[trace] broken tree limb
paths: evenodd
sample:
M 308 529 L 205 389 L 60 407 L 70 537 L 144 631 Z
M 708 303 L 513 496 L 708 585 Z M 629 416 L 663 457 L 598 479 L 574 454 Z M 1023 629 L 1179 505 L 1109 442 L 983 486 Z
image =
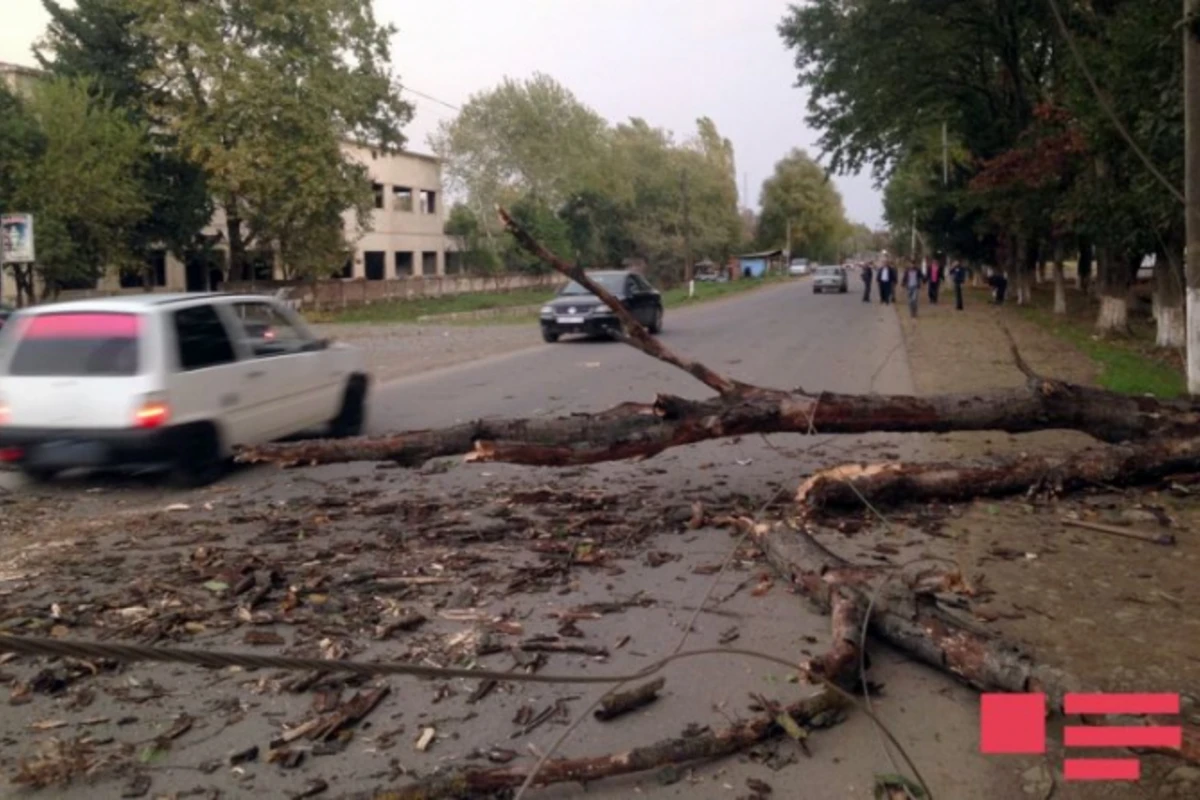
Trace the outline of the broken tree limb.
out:
M 568 264 L 535 239 L 516 222 L 504 208 L 498 206 L 497 211 L 502 221 L 519 245 L 561 274 L 585 287 L 609 307 L 622 324 L 624 339 L 627 343 L 646 354 L 677 367 L 686 372 L 721 395 L 737 394 L 743 388 L 740 384 L 712 370 L 703 364 L 680 356 L 650 334 L 625 307 L 618 299 L 598 283 L 592 280 L 581 266 Z
M 586 783 L 605 778 L 726 756 L 769 738 L 782 730 L 770 715 L 737 723 L 720 731 L 664 740 L 654 744 L 604 756 L 548 761 L 534 779 L 537 786 L 571 782 Z M 433 777 L 400 789 L 376 793 L 376 800 L 443 800 L 467 796 L 491 796 L 519 786 L 526 780 L 526 767 L 503 767 L 484 769 L 467 768 L 441 777 Z M 786 712 L 802 726 L 819 727 L 833 723 L 836 711 L 844 707 L 844 700 L 831 690 L 821 689 L 815 694 L 786 708 Z
M 1064 694 L 1084 690 L 1079 681 L 1065 671 L 1039 662 L 1021 648 L 980 629 L 937 604 L 935 598 L 910 590 L 901 580 L 888 580 L 879 588 L 868 625 L 869 633 L 921 662 L 951 675 L 980 692 L 1046 693 L 1049 710 L 1062 715 Z M 828 612 L 831 606 L 830 598 L 835 588 L 851 595 L 865 614 L 873 587 L 863 577 L 881 571 L 852 565 L 826 548 L 805 531 L 778 527 L 766 532 L 755 531 L 754 537 L 773 567 L 819 608 Z M 1183 723 L 1183 747 L 1179 750 L 1155 751 L 1200 764 L 1200 725 Z
M 859 687 L 861 676 L 859 672 L 860 654 L 859 646 L 865 610 L 852 593 L 840 588 L 832 594 L 831 615 L 833 641 L 829 650 L 820 657 L 812 660 L 808 666 L 809 672 L 821 676 L 847 691 L 856 691 Z
M 481 420 L 440 429 L 338 440 L 315 440 L 263 445 L 239 451 L 240 462 L 268 462 L 286 466 L 329 464 L 362 461 L 388 461 L 415 467 L 432 458 L 470 454 L 471 459 L 541 466 L 569 466 L 652 456 L 670 448 L 719 438 L 755 434 L 788 433 L 854 434 L 872 432 L 936 432 L 993 430 L 1018 433 L 1049 429 L 1075 429 L 1106 442 L 1200 436 L 1200 403 L 1129 397 L 1087 387 L 1039 380 L 1017 388 L 926 397 L 803 393 L 747 387 L 741 393 L 697 401 L 661 394 L 653 404 L 626 403 L 602 412 L 547 419 Z
M 812 510 L 833 507 L 859 508 L 864 500 L 880 505 L 910 502 L 947 501 L 966 501 L 979 497 L 994 497 L 1043 490 L 1056 493 L 1093 485 L 1129 485 L 1150 482 L 1176 472 L 1200 468 L 1200 438 L 1159 438 L 1143 443 L 1105 446 L 1087 449 L 1066 457 L 1029 456 L 993 459 L 965 466 L 960 463 L 917 464 L 893 463 L 862 465 L 844 465 L 815 473 L 801 484 L 797 493 L 797 502 Z
M 1084 520 L 1061 519 L 1063 526 L 1079 528 L 1163 546 L 1172 546 L 1177 542 L 1174 535 L 1166 532 L 1156 533 L 1120 528 L 1120 527 Z
M 661 677 L 625 692 L 612 693 L 602 698 L 600 706 L 594 713 L 595 718 L 602 721 L 607 721 L 645 706 L 655 701 L 665 685 L 665 679 Z

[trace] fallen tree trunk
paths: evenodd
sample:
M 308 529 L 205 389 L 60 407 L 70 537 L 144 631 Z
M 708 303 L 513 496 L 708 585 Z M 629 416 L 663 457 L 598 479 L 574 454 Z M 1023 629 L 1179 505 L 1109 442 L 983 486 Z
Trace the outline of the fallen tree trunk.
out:
M 605 778 L 645 771 L 669 765 L 679 765 L 726 756 L 744 749 L 782 731 L 772 714 L 735 724 L 720 731 L 664 740 L 654 744 L 604 756 L 549 761 L 539 771 L 534 782 L 537 786 L 577 782 L 583 784 Z M 398 790 L 376 793 L 376 800 L 445 800 L 463 797 L 492 796 L 521 785 L 529 774 L 526 767 L 503 767 L 497 768 L 463 769 L 445 776 L 430 778 Z M 803 727 L 821 727 L 832 723 L 834 715 L 829 713 L 842 708 L 845 702 L 831 690 L 823 689 L 812 696 L 783 709 Z
M 992 635 L 940 606 L 931 595 L 916 591 L 901 581 L 895 572 L 882 587 L 868 583 L 865 577 L 881 570 L 854 566 L 822 546 L 806 532 L 778 527 L 763 534 L 759 528 L 753 535 L 774 569 L 790 581 L 800 593 L 822 609 L 829 609 L 832 592 L 848 593 L 864 617 L 870 604 L 869 633 L 931 667 L 952 675 L 980 692 L 1046 693 L 1048 709 L 1061 715 L 1065 693 L 1084 691 L 1078 680 L 1064 671 L 1038 662 L 1017 646 Z M 1184 723 L 1181 750 L 1152 750 L 1181 758 L 1193 763 L 1200 763 L 1200 726 Z M 1159 724 L 1178 724 L 1178 719 L 1164 719 Z
M 1131 485 L 1153 481 L 1175 473 L 1200 470 L 1200 438 L 1157 439 L 1144 443 L 1091 448 L 1065 457 L 1030 456 L 995 459 L 968 466 L 953 463 L 921 464 L 890 463 L 863 465 L 843 465 L 815 473 L 801 484 L 797 493 L 797 501 L 811 510 L 826 508 L 861 508 L 864 500 L 877 504 L 938 501 L 952 502 L 967 501 L 977 497 L 995 497 L 1041 490 L 1057 493 L 1094 485 Z
M 1188 437 L 1200 435 L 1200 404 L 1133 397 L 1034 377 L 1023 387 L 988 392 L 920 397 L 791 392 L 750 387 L 700 402 L 663 394 L 652 404 L 626 403 L 600 413 L 548 419 L 482 420 L 441 429 L 339 440 L 316 440 L 263 445 L 242 450 L 237 458 L 245 462 L 269 462 L 285 466 L 330 464 L 360 461 L 391 461 L 406 466 L 418 466 L 431 458 L 468 454 L 475 461 L 496 461 L 541 466 L 569 466 L 652 456 L 674 447 L 720 438 L 752 434 L 790 433 L 854 434 L 872 432 L 935 432 L 995 430 L 1016 433 L 1050 429 L 1074 429 L 1111 443 L 1155 437 Z

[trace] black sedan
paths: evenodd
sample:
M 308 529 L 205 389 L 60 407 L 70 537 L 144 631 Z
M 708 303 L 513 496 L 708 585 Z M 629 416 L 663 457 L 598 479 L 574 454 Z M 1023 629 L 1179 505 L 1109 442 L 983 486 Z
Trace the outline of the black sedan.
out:
M 608 307 L 596 296 L 573 280 L 560 290 L 556 297 L 541 309 L 540 322 L 543 339 L 547 342 L 555 342 L 564 334 L 580 334 L 593 336 L 612 335 L 620 330 L 620 322 Z M 617 297 L 628 311 L 652 333 L 659 334 L 663 325 L 663 305 L 661 295 L 639 274 L 629 271 L 599 271 L 587 273 L 589 277 Z

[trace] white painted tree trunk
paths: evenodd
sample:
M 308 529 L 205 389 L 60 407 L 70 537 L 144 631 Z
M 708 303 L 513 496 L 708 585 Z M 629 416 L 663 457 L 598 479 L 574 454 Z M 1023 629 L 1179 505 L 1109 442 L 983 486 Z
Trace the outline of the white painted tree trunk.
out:
M 1186 353 L 1187 362 L 1188 392 L 1194 396 L 1200 395 L 1200 287 L 1189 286 L 1186 291 L 1187 342 Z
M 1177 349 L 1184 346 L 1186 342 L 1186 325 L 1184 307 L 1177 305 L 1163 305 L 1159 306 L 1156 329 L 1156 345 L 1161 348 Z
M 1055 293 L 1054 306 L 1054 313 L 1057 315 L 1064 315 L 1067 313 L 1064 269 L 1061 261 L 1056 261 L 1053 270 L 1053 276 Z
M 1097 331 L 1104 333 L 1112 332 L 1123 333 L 1128 332 L 1128 305 L 1127 298 L 1123 296 L 1116 296 L 1102 295 L 1096 326 Z

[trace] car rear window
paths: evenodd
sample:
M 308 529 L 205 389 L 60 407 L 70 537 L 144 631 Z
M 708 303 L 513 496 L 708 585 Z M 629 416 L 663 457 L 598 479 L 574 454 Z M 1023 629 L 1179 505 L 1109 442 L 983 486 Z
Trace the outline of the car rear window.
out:
M 16 330 L 16 345 L 8 372 L 14 376 L 131 376 L 138 373 L 141 320 L 138 315 L 119 313 L 47 313 L 21 319 Z

